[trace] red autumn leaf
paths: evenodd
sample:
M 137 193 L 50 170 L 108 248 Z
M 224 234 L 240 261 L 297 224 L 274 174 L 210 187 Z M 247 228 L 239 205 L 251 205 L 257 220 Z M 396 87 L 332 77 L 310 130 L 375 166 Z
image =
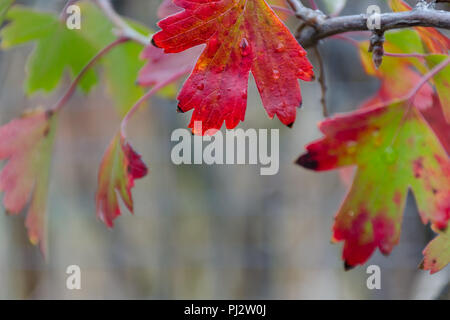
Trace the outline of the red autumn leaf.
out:
M 47 249 L 46 219 L 45 215 L 51 153 L 53 142 L 55 119 L 53 113 L 38 109 L 26 113 L 20 118 L 11 121 L 0 128 L 0 159 L 6 159 L 7 163 L 3 168 L 0 174 L 0 191 L 4 192 L 3 204 L 8 214 L 17 215 L 28 206 L 25 224 L 28 230 L 28 235 L 31 243 L 35 245 L 39 244 L 42 252 L 45 256 Z
M 179 12 L 183 9 L 174 4 L 173 0 L 163 0 L 161 4 L 158 9 L 157 16 L 161 19 Z M 287 2 L 284 0 L 267 0 L 268 4 L 277 6 L 284 9 L 283 11 L 291 10 L 287 7 Z M 283 20 L 288 17 L 287 16 L 284 12 L 280 12 L 276 14 L 281 17 Z
M 194 128 L 194 121 L 202 121 L 202 132 L 197 132 L 203 134 L 210 129 L 220 129 L 224 121 L 229 129 L 236 127 L 239 122 L 244 120 L 247 98 L 248 77 L 250 70 L 254 77 L 266 111 L 271 119 L 275 114 L 285 125 L 292 125 L 296 116 L 296 108 L 300 106 L 302 101 L 298 79 L 308 81 L 313 78 L 312 66 L 306 57 L 306 53 L 264 0 L 222 0 L 213 2 L 202 0 L 175 0 L 174 3 L 185 10 L 160 21 L 158 25 L 162 30 L 153 36 L 153 43 L 158 47 L 163 48 L 165 53 L 176 53 L 202 44 L 206 45 L 192 73 L 184 85 L 178 97 L 180 110 L 185 112 L 194 108 L 194 112 L 189 127 Z
M 333 231 L 333 240 L 344 241 L 343 257 L 346 267 L 352 267 L 365 262 L 378 247 L 383 254 L 389 254 L 394 246 L 399 240 L 402 216 L 408 189 L 413 191 L 423 224 L 430 222 L 435 230 L 442 230 L 446 228 L 450 217 L 450 162 L 447 154 L 432 131 L 415 108 L 410 111 L 408 103 L 403 102 L 389 106 L 365 109 L 325 120 L 319 126 L 325 137 L 307 146 L 307 153 L 298 158 L 298 164 L 306 168 L 318 171 L 328 170 L 356 164 L 357 168 L 353 184 L 337 215 Z
M 98 175 L 98 188 L 96 194 L 96 198 L 97 216 L 109 227 L 113 227 L 114 221 L 121 213 L 118 198 L 118 194 L 120 196 L 128 209 L 133 213 L 133 203 L 131 191 L 134 185 L 134 180 L 144 177 L 147 173 L 147 166 L 141 161 L 141 156 L 136 153 L 131 146 L 119 132 L 113 138 L 102 159 Z

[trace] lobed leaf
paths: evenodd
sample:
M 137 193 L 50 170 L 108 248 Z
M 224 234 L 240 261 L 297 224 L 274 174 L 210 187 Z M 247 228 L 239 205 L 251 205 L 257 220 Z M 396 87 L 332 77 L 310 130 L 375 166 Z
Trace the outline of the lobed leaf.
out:
M 49 92 L 56 88 L 62 77 L 65 69 L 68 68 L 71 72 L 72 76 L 76 76 L 82 69 L 96 54 L 96 49 L 76 30 L 70 30 L 61 22 L 56 14 L 40 12 L 20 6 L 15 6 L 7 13 L 7 18 L 10 22 L 6 27 L 1 30 L 0 35 L 2 48 L 7 49 L 30 42 L 36 42 L 35 49 L 29 57 L 26 65 L 27 75 L 25 86 L 25 93 L 31 94 L 39 90 L 43 90 Z M 96 83 L 96 75 L 91 69 L 83 78 L 79 85 L 83 90 L 87 91 Z
M 201 121 L 203 131 L 194 133 L 203 134 L 210 129 L 220 129 L 224 121 L 229 129 L 236 127 L 239 122 L 244 120 L 247 98 L 248 77 L 251 70 L 254 77 L 266 111 L 271 119 L 275 115 L 286 125 L 292 125 L 296 116 L 296 108 L 300 106 L 302 101 L 298 79 L 308 81 L 313 78 L 312 66 L 306 57 L 306 53 L 264 0 L 223 0 L 211 2 L 202 0 L 175 0 L 174 4 L 186 10 L 170 16 L 158 23 L 162 30 L 153 36 L 153 43 L 158 47 L 163 48 L 165 53 L 177 53 L 202 44 L 206 45 L 192 73 L 184 85 L 178 97 L 180 110 L 184 112 L 195 109 L 189 127 L 194 129 L 194 121 Z
M 18 214 L 28 206 L 26 224 L 30 241 L 34 244 L 39 244 L 44 256 L 47 250 L 46 218 L 45 214 L 51 155 L 56 123 L 56 117 L 53 113 L 37 109 L 25 114 L 22 118 L 16 119 L 0 127 L 0 159 L 8 160 L 0 174 L 0 191 L 4 192 L 3 204 L 7 212 L 14 215 Z
M 147 166 L 141 161 L 141 156 L 136 153 L 131 146 L 119 132 L 112 140 L 102 159 L 98 175 L 98 188 L 96 194 L 96 199 L 97 215 L 108 227 L 112 228 L 114 224 L 114 220 L 121 214 L 118 198 L 119 195 L 129 210 L 133 213 L 133 204 L 131 190 L 134 185 L 134 180 L 144 177 L 147 173 Z
M 390 106 L 365 109 L 325 120 L 319 126 L 325 137 L 306 146 L 307 152 L 298 159 L 297 163 L 306 168 L 318 171 L 329 170 L 351 165 L 357 165 L 357 171 L 351 188 L 336 216 L 333 232 L 333 241 L 344 241 L 343 258 L 348 268 L 365 263 L 377 247 L 384 254 L 389 254 L 399 240 L 402 216 L 408 188 L 414 193 L 423 224 L 430 222 L 435 230 L 444 230 L 447 226 L 450 215 L 450 162 L 448 156 L 433 132 L 416 109 L 410 110 L 408 102 L 400 102 Z

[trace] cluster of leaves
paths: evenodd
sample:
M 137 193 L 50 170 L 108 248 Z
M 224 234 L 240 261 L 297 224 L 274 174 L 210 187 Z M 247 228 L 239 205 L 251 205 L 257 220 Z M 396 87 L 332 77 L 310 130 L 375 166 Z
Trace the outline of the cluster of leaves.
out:
M 119 196 L 132 213 L 133 207 L 131 191 L 135 180 L 147 174 L 148 169 L 128 141 L 125 128 L 128 120 L 146 99 L 158 92 L 170 97 L 174 92 L 173 82 L 189 74 L 177 97 L 179 113 L 193 110 L 190 126 L 195 134 L 208 134 L 225 126 L 230 130 L 245 119 L 249 73 L 253 75 L 265 109 L 270 118 L 277 116 L 282 123 L 290 127 L 296 119 L 296 109 L 303 103 L 298 80 L 310 81 L 315 77 L 305 52 L 282 22 L 289 11 L 282 0 L 213 1 L 195 0 L 164 0 L 158 10 L 160 31 L 153 35 L 151 44 L 143 48 L 141 43 L 126 41 L 102 55 L 100 61 L 110 93 L 124 119 L 106 151 L 100 165 L 96 198 L 98 217 L 110 228 L 120 213 Z M 344 241 L 343 259 L 347 268 L 366 262 L 376 248 L 387 255 L 399 241 L 402 215 L 408 190 L 413 190 L 423 224 L 430 223 L 439 236 L 428 245 L 424 252 L 423 268 L 436 272 L 449 262 L 449 232 L 447 226 L 450 215 L 450 164 L 448 153 L 450 149 L 449 124 L 450 119 L 449 66 L 435 73 L 433 79 L 422 79 L 448 58 L 449 39 L 433 28 L 416 28 L 386 33 L 385 50 L 392 54 L 385 57 L 379 70 L 373 66 L 368 42 L 351 40 L 359 52 L 363 66 L 368 74 L 380 79 L 380 90 L 353 113 L 328 118 L 319 125 L 325 137 L 306 146 L 307 152 L 298 159 L 298 165 L 318 171 L 356 165 L 357 170 L 352 187 L 338 213 L 333 230 L 333 241 Z M 14 0 L 0 0 L 0 24 L 6 12 L 7 25 L 0 31 L 1 47 L 6 49 L 29 42 L 35 43 L 35 48 L 28 59 L 25 92 L 30 95 L 39 90 L 50 92 L 60 83 L 64 70 L 69 69 L 73 77 L 81 72 L 83 77 L 74 79 L 82 91 L 88 92 L 97 82 L 98 74 L 93 70 L 84 70 L 101 52 L 117 38 L 113 30 L 117 26 L 90 0 L 79 1 L 83 14 L 83 29 L 68 30 L 57 14 L 40 12 L 16 5 L 9 9 Z M 9 159 L 0 175 L 0 190 L 5 192 L 3 203 L 9 213 L 19 213 L 29 203 L 26 225 L 32 242 L 39 243 L 45 253 L 45 206 L 51 150 L 60 105 L 47 111 L 36 109 L 0 128 L 0 159 Z M 323 1 L 330 15 L 337 15 L 345 5 L 344 1 Z M 127 20 L 126 24 L 146 37 L 151 31 L 136 22 Z M 392 10 L 411 10 L 402 0 L 388 0 Z M 195 132 L 194 121 L 202 121 L 202 132 Z M 145 95 L 141 87 L 152 87 Z
M 85 27 L 80 30 L 69 30 L 56 13 L 42 12 L 18 5 L 10 6 L 14 1 L 2 1 L 0 3 L 0 20 L 6 19 L 7 23 L 0 32 L 1 48 L 5 50 L 24 44 L 34 43 L 34 49 L 28 58 L 26 65 L 27 74 L 24 87 L 25 94 L 31 95 L 37 92 L 51 92 L 60 84 L 65 70 L 69 70 L 73 79 L 103 47 L 116 39 L 113 29 L 113 25 L 103 13 L 89 1 L 80 2 L 83 12 L 83 23 Z M 3 126 L 0 133 L 1 141 L 5 146 L 0 158 L 9 160 L 7 165 L 3 168 L 0 178 L 1 190 L 5 192 L 3 203 L 7 212 L 18 213 L 31 201 L 26 223 L 31 243 L 40 243 L 41 251 L 46 253 L 45 210 L 46 196 L 53 138 L 55 134 L 58 112 L 52 108 L 47 108 L 48 111 L 38 109 L 26 112 L 24 116 Z M 144 93 L 143 89 L 135 85 L 137 74 L 145 63 L 138 58 L 143 46 L 133 42 L 128 42 L 116 48 L 103 58 L 100 63 L 104 70 L 105 79 L 118 113 L 124 115 L 132 104 Z M 79 82 L 79 88 L 86 93 L 97 83 L 98 75 L 94 70 L 88 70 Z M 150 32 L 146 27 L 134 22 L 130 22 L 135 29 L 146 34 Z M 166 94 L 175 90 L 168 88 Z M 117 65 L 125 66 L 117 69 Z

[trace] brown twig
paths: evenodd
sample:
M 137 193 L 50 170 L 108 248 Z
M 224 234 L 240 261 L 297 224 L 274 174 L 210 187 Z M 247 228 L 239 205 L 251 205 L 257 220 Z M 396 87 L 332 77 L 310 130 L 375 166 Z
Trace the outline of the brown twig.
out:
M 318 81 L 320 85 L 322 94 L 321 99 L 322 108 L 323 114 L 324 117 L 328 117 L 328 111 L 326 97 L 327 89 L 325 76 L 325 72 L 323 60 L 319 50 L 316 45 L 316 47 L 314 47 L 314 51 L 318 62 L 319 64 L 320 71 L 318 79 Z
M 298 0 L 287 0 L 298 18 L 308 24 L 296 36 L 297 40 L 306 48 L 314 46 L 322 39 L 335 35 L 351 31 L 365 31 L 369 30 L 367 23 L 368 15 L 364 14 L 335 17 L 328 17 L 319 11 L 307 8 Z M 410 11 L 398 12 L 393 12 L 380 14 L 380 27 L 379 32 L 383 32 L 388 30 L 412 27 L 418 26 L 450 29 L 450 12 L 440 10 L 416 8 Z

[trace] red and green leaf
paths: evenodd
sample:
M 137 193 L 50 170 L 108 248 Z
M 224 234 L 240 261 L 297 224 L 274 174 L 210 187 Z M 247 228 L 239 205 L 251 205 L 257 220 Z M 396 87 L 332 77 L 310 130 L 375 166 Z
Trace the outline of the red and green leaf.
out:
M 443 269 L 446 265 L 450 263 L 450 228 L 446 232 L 439 235 L 429 243 L 423 252 L 424 258 L 420 267 L 425 270 L 429 270 L 431 274 L 435 273 Z
M 360 110 L 349 114 L 327 119 L 320 124 L 320 128 L 326 137 L 307 146 L 307 153 L 301 156 L 297 163 L 306 168 L 318 171 L 329 170 L 356 164 L 357 170 L 352 187 L 337 214 L 333 230 L 333 240 L 344 242 L 343 258 L 347 267 L 351 267 L 365 263 L 377 247 L 383 254 L 388 254 L 399 241 L 403 209 L 409 188 L 414 194 L 423 224 L 430 222 L 435 230 L 444 230 L 447 226 L 450 215 L 450 162 L 448 156 L 437 138 L 419 113 L 414 107 L 411 111 L 406 101 L 386 107 L 379 107 Z
M 300 106 L 302 101 L 298 79 L 309 81 L 313 76 L 312 66 L 306 57 L 306 53 L 264 0 L 223 0 L 212 2 L 201 0 L 175 0 L 174 3 L 185 10 L 158 22 L 162 30 L 153 36 L 153 43 L 158 47 L 163 48 L 166 53 L 177 53 L 202 44 L 206 45 L 192 73 L 184 85 L 178 97 L 180 110 L 184 112 L 195 109 L 189 127 L 194 128 L 194 121 L 202 121 L 203 132 L 195 132 L 201 134 L 210 129 L 220 129 L 224 121 L 227 128 L 234 128 L 244 119 L 247 100 L 247 91 L 249 72 L 253 74 L 265 108 L 271 119 L 275 114 L 285 125 L 292 125 L 296 116 L 296 108 Z
M 51 157 L 56 119 L 53 113 L 38 109 L 25 114 L 20 118 L 14 120 L 0 127 L 0 159 L 8 160 L 0 174 L 0 191 L 4 192 L 3 204 L 8 214 L 17 215 L 27 207 L 26 224 L 30 241 L 35 245 L 39 244 L 42 252 L 46 254 L 47 239 L 46 228 L 46 205 Z
M 104 222 L 109 227 L 113 227 L 115 219 L 122 213 L 119 205 L 118 196 L 122 199 L 127 208 L 133 213 L 133 203 L 131 191 L 134 185 L 134 180 L 144 177 L 147 173 L 147 168 L 141 159 L 141 156 L 135 152 L 131 146 L 122 135 L 119 133 L 114 136 L 102 159 L 98 175 L 98 188 L 96 194 L 96 205 L 98 218 Z

